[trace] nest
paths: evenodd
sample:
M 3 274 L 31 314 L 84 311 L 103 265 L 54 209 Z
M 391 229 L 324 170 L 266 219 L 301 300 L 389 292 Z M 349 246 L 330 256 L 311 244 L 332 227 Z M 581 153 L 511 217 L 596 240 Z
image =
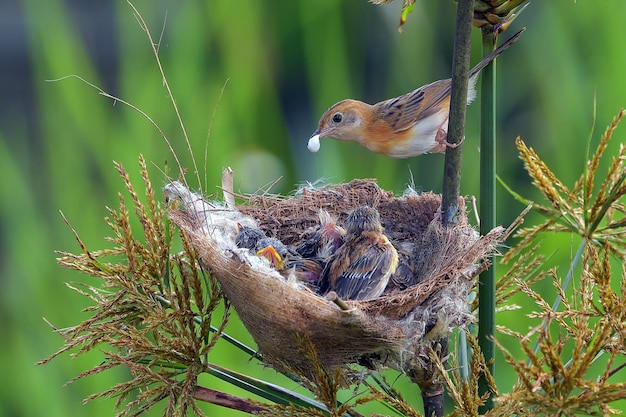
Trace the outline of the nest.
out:
M 175 181 L 163 189 L 167 197 L 180 200 L 182 204 L 169 211 L 170 218 L 190 239 L 204 266 L 218 278 L 224 292 L 255 341 L 266 363 L 280 370 L 298 371 L 303 375 L 311 375 L 314 367 L 310 357 L 303 354 L 303 339 L 313 347 L 318 361 L 330 371 L 356 363 L 365 363 L 375 367 L 386 366 L 414 376 L 428 366 L 428 353 L 436 341 L 447 336 L 452 329 L 472 320 L 467 304 L 466 297 L 474 282 L 474 278 L 486 265 L 485 257 L 491 253 L 504 231 L 499 227 L 481 238 L 467 222 L 464 207 L 460 211 L 455 226 L 442 227 L 438 214 L 442 198 L 434 193 L 410 194 L 400 197 L 381 189 L 374 180 L 355 180 L 350 183 L 318 189 L 304 189 L 289 197 L 247 195 L 243 204 L 235 206 L 232 193 L 225 191 L 226 204 L 210 203 Z M 299 282 L 284 278 L 263 259 L 236 247 L 237 223 L 258 227 L 289 245 L 296 245 L 308 236 L 318 223 L 318 213 L 321 208 L 337 218 L 340 226 L 352 209 L 367 204 L 379 211 L 386 234 L 395 246 L 410 254 L 418 283 L 405 289 L 389 291 L 377 298 L 363 301 L 345 300 L 346 309 L 315 293 Z M 227 180 L 224 187 L 232 190 Z

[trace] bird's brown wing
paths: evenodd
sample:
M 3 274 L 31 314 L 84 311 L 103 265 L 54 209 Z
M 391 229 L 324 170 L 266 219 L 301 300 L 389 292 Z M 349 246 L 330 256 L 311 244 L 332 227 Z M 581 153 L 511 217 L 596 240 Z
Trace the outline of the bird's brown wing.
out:
M 412 127 L 419 121 L 441 110 L 439 106 L 450 94 L 451 90 L 451 79 L 445 80 L 440 80 L 419 88 L 402 96 L 381 102 L 374 105 L 377 115 L 380 120 L 385 120 L 395 132 L 403 131 Z
M 395 132 L 404 131 L 414 126 L 418 121 L 426 118 L 440 110 L 440 106 L 444 100 L 450 96 L 451 90 L 451 79 L 443 79 L 421 87 L 405 95 L 378 103 L 374 105 L 378 116 L 381 120 L 385 120 Z M 470 71 L 469 75 L 472 83 L 475 83 L 477 74 L 512 44 L 517 41 L 525 29 L 522 29 L 482 60 L 474 67 Z
M 339 262 L 337 265 L 342 269 L 335 269 L 331 267 L 330 273 L 335 273 L 332 288 L 340 298 L 349 299 L 366 299 L 376 295 L 382 291 L 389 277 L 390 269 L 394 261 L 395 255 L 392 249 L 377 245 L 371 246 L 361 246 L 349 254 L 350 262 Z M 386 281 L 381 284 L 384 279 Z

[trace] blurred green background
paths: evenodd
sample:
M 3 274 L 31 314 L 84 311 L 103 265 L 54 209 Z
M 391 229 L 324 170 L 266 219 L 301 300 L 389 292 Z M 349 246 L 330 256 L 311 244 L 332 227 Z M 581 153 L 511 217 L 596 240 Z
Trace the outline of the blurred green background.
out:
M 112 416 L 114 400 L 99 400 L 82 406 L 81 399 L 129 377 L 120 369 L 63 387 L 63 383 L 104 359 L 98 352 L 72 360 L 67 354 L 42 368 L 33 364 L 61 347 L 62 338 L 52 333 L 42 316 L 61 328 L 76 324 L 85 317 L 86 301 L 63 285 L 67 281 L 95 281 L 57 266 L 54 250 L 80 251 L 58 212 L 62 211 L 92 250 L 110 246 L 103 238 L 111 234 L 105 225 L 106 206 L 117 207 L 117 192 L 124 189 L 111 161 L 121 162 L 137 177 L 137 158 L 141 152 L 151 164 L 153 184 L 159 188 L 167 180 L 159 171 L 167 160 L 173 177 L 178 174 L 172 155 L 154 127 L 136 111 L 98 95 L 97 91 L 76 79 L 48 82 L 74 73 L 138 107 L 152 117 L 165 132 L 184 167 L 193 168 L 186 146 L 147 39 L 125 1 L 4 0 L 0 5 L 0 217 L 0 307 L 1 357 L 0 414 L 8 416 Z M 305 146 L 322 113 L 333 103 L 348 97 L 374 102 L 404 93 L 421 85 L 450 75 L 455 13 L 454 1 L 419 0 L 401 35 L 397 28 L 402 1 L 379 7 L 362 0 L 203 1 L 137 0 L 136 4 L 157 39 L 162 31 L 160 56 L 202 171 L 208 131 L 206 174 L 208 192 L 216 192 L 222 167 L 230 166 L 236 171 L 236 188 L 251 193 L 283 176 L 273 192 L 288 193 L 299 183 L 323 178 L 331 183 L 375 176 L 383 187 L 400 193 L 412 179 L 418 189 L 440 192 L 444 156 L 438 154 L 397 161 L 366 152 L 355 144 L 324 141 L 320 153 L 310 154 Z M 534 148 L 566 184 L 572 184 L 581 171 L 597 98 L 597 117 L 593 143 L 626 100 L 626 25 L 626 2 L 622 0 L 586 1 L 556 0 L 532 2 L 505 37 L 522 26 L 529 28 L 520 41 L 502 56 L 498 64 L 498 174 L 522 195 L 539 200 L 517 156 L 513 140 L 519 135 Z M 478 195 L 478 107 L 475 103 L 468 111 L 462 194 Z M 296 386 L 222 344 L 211 357 L 214 362 L 295 388 Z M 524 208 L 499 188 L 499 220 L 507 225 Z M 575 243 L 566 235 L 545 250 L 557 252 L 550 262 L 568 261 Z M 507 365 L 499 362 L 497 377 L 505 392 L 515 380 Z M 503 314 L 498 322 L 528 329 L 519 312 Z M 247 395 L 208 376 L 201 383 L 239 395 Z M 242 327 L 234 319 L 227 331 L 251 343 Z M 402 376 L 394 383 L 407 397 L 415 394 Z M 207 405 L 202 407 L 211 415 L 243 415 Z M 475 31 L 473 63 L 480 58 L 480 35 Z M 623 130 L 619 130 L 609 152 L 623 142 Z

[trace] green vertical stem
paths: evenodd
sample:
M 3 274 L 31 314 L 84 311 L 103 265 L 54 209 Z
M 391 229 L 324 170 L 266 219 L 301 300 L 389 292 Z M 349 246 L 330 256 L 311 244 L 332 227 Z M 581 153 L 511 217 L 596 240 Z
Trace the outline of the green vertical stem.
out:
M 458 200 L 460 193 L 460 187 L 462 160 L 462 143 L 464 136 L 467 104 L 468 78 L 470 68 L 471 46 L 471 35 L 474 5 L 474 0 L 459 0 L 457 7 L 456 28 L 453 61 L 452 66 L 452 84 L 447 141 L 458 146 L 447 148 L 445 157 L 442 196 L 442 221 L 444 225 L 453 223 L 458 210 Z
M 481 90 L 480 165 L 480 235 L 485 235 L 496 226 L 496 128 L 495 117 L 496 109 L 495 60 L 481 72 Z M 491 260 L 491 267 L 480 275 L 478 296 L 479 300 L 478 329 L 478 341 L 491 375 L 495 376 L 495 345 L 493 340 L 495 333 L 495 304 L 496 270 L 492 255 Z M 483 53 L 485 56 L 495 48 L 497 39 L 494 33 L 483 31 L 482 41 Z M 492 391 L 487 382 L 486 378 L 482 376 L 479 381 L 479 395 Z M 482 414 L 493 408 L 493 395 L 490 395 L 479 411 Z
M 471 45 L 471 36 L 474 5 L 474 0 L 459 0 L 457 5 L 456 28 L 452 69 L 452 85 L 447 139 L 449 143 L 459 145 L 447 148 L 444 165 L 442 199 L 442 223 L 446 226 L 453 224 L 458 210 L 458 201 L 460 193 L 460 187 L 462 160 L 462 143 L 465 133 L 465 127 L 468 85 L 468 79 L 470 67 Z M 428 378 L 420 378 L 418 383 L 422 392 L 425 416 L 432 417 L 442 417 L 444 410 L 444 391 L 442 382 L 433 369 Z M 432 342 L 433 348 L 444 363 L 448 354 L 448 338 L 446 336 Z

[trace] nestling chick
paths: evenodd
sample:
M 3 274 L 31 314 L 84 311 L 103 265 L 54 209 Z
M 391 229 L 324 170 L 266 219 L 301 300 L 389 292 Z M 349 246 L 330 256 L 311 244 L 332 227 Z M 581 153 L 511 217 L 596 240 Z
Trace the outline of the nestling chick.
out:
M 398 255 L 398 265 L 395 271 L 391 276 L 384 293 L 387 294 L 392 294 L 412 286 L 418 283 L 418 279 L 415 275 L 415 265 L 410 253 L 405 250 L 397 249 Z
M 334 253 L 344 242 L 344 238 L 346 231 L 341 227 L 336 224 L 336 221 L 327 211 L 320 209 L 318 216 L 320 224 L 318 229 L 310 238 L 303 241 L 296 249 L 299 254 L 306 258 L 318 258 L 325 259 Z
M 286 265 L 285 264 L 286 259 L 290 256 L 298 256 L 298 253 L 294 250 L 288 247 L 276 238 L 265 237 L 257 241 L 255 248 L 257 255 L 266 257 L 274 266 L 278 271 L 285 269 Z
M 322 273 L 321 282 L 321 293 L 335 291 L 339 297 L 343 299 L 364 300 L 378 297 L 384 290 L 391 276 L 396 270 L 398 263 L 398 255 L 396 250 L 383 233 L 383 229 L 378 211 L 368 206 L 363 206 L 354 210 L 347 219 L 345 243 L 332 255 Z
M 256 228 L 245 226 L 240 225 L 242 224 L 237 224 L 239 231 L 235 241 L 237 247 L 242 248 L 250 249 L 252 250 L 256 248 L 258 242 L 262 239 L 267 238 L 266 234 L 261 230 Z
M 324 263 L 322 260 L 315 258 L 306 259 L 301 256 L 294 250 L 283 244 L 280 240 L 273 238 L 265 238 L 258 241 L 256 248 L 258 256 L 266 257 L 270 262 L 283 276 L 288 277 L 292 274 L 299 280 L 316 287 L 321 273 L 324 267 Z

